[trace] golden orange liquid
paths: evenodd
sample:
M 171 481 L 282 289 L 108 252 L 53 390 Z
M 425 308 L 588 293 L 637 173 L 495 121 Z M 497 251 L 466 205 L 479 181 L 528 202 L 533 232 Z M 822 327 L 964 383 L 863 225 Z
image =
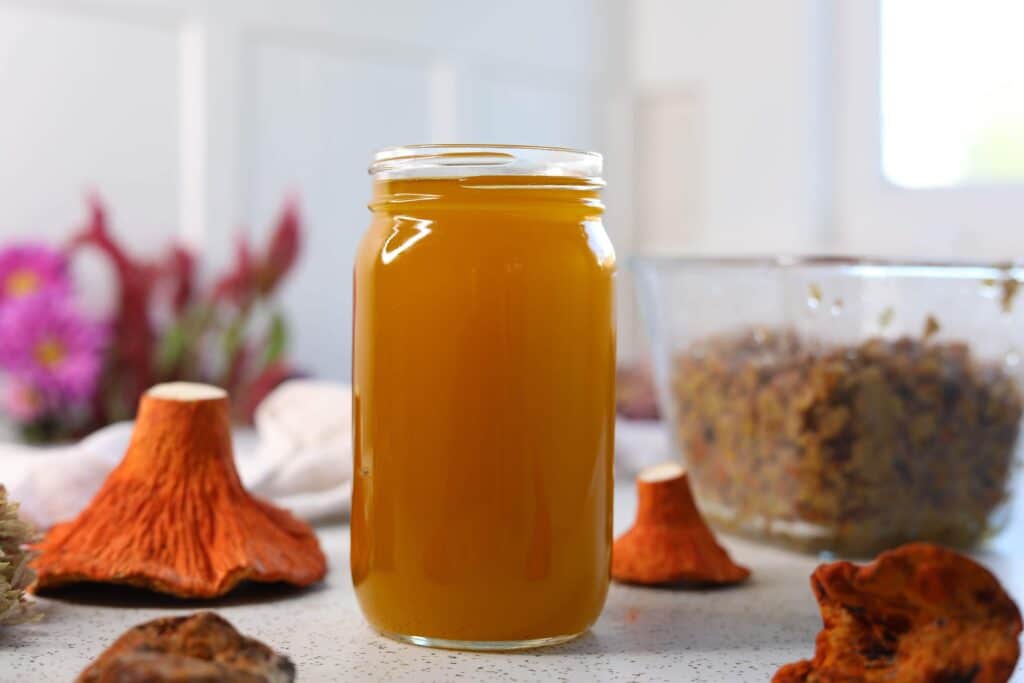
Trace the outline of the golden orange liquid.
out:
M 351 551 L 352 578 L 362 610 L 375 629 L 395 634 L 464 641 L 516 641 L 572 635 L 586 630 L 601 612 L 609 581 L 614 413 L 614 252 L 601 224 L 597 188 L 576 180 L 529 177 L 476 177 L 464 179 L 414 179 L 375 182 L 372 225 L 360 245 L 355 268 L 353 364 L 355 455 Z

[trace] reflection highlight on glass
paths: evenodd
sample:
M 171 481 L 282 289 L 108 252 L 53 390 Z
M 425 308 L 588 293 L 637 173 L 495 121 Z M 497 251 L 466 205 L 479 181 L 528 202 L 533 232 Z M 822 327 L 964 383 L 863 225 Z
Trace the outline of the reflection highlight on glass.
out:
M 386 240 L 381 250 L 381 259 L 384 264 L 389 264 L 402 253 L 427 236 L 432 231 L 428 226 L 432 224 L 430 220 L 412 218 L 407 216 L 395 216 L 391 233 Z

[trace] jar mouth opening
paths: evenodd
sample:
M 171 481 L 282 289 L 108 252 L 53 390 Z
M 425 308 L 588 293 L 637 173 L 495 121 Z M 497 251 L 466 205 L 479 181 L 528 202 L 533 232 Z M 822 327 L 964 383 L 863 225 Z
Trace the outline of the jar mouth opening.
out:
M 384 180 L 415 178 L 458 178 L 488 176 L 528 176 L 573 178 L 601 184 L 602 156 L 597 153 L 567 148 L 519 145 L 441 144 L 437 145 L 413 145 L 384 148 L 375 154 L 368 170 L 373 179 Z

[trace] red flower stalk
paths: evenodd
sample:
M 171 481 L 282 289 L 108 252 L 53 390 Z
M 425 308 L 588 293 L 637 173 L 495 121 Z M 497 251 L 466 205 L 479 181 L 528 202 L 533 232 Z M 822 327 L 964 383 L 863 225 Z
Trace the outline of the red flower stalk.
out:
M 215 382 L 233 394 L 240 418 L 249 419 L 257 401 L 293 371 L 283 356 L 287 336 L 283 316 L 271 309 L 269 328 L 260 336 L 252 328 L 258 307 L 269 307 L 271 296 L 295 264 L 300 250 L 301 231 L 296 200 L 288 199 L 264 250 L 254 251 L 245 237 L 239 239 L 232 268 L 209 289 L 201 291 L 196 287 L 197 255 L 180 246 L 173 246 L 161 259 L 149 261 L 134 257 L 119 245 L 110 231 L 106 211 L 97 197 L 89 198 L 89 221 L 68 244 L 71 255 L 84 247 L 94 247 L 109 259 L 117 278 L 117 304 L 111 326 L 113 340 L 95 407 L 94 426 L 130 416 L 142 393 L 156 382 L 176 380 Z M 155 314 L 154 300 L 169 295 L 172 320 L 165 324 Z
M 231 302 L 240 308 L 246 308 L 252 301 L 255 295 L 257 278 L 250 247 L 246 237 L 240 236 L 236 242 L 235 262 L 231 270 L 218 280 L 214 288 L 214 300 Z
M 297 202 L 294 197 L 289 197 L 280 215 L 262 264 L 259 281 L 260 293 L 266 295 L 272 293 L 292 268 L 298 258 L 300 245 L 300 219 Z
M 243 309 L 249 306 L 256 298 L 270 296 L 293 267 L 299 255 L 301 236 L 300 219 L 297 204 L 294 198 L 289 198 L 279 216 L 265 253 L 255 256 L 247 238 L 241 235 L 236 245 L 235 262 L 231 270 L 216 283 L 214 290 L 214 299 L 220 301 L 228 301 Z
M 164 274 L 175 282 L 172 293 L 172 301 L 174 312 L 178 314 L 182 313 L 191 302 L 194 294 L 194 288 L 196 265 L 196 260 L 193 253 L 180 246 L 174 245 L 163 267 Z
M 124 398 L 130 404 L 156 381 L 153 368 L 155 335 L 149 316 L 150 301 L 162 269 L 158 266 L 133 258 L 115 242 L 110 233 L 105 209 L 96 196 L 90 197 L 90 217 L 86 227 L 71 239 L 70 248 L 72 252 L 87 245 L 97 248 L 109 258 L 115 270 L 119 287 L 117 308 L 113 322 L 113 335 L 117 341 L 113 350 L 112 365 L 128 371 L 122 373 Z

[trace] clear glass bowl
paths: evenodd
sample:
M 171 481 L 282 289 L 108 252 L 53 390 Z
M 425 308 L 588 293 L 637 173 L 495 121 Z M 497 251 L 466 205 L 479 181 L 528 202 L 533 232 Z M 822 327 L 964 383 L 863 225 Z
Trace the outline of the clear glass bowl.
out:
M 812 551 L 829 550 L 846 554 L 867 554 L 911 540 L 927 540 L 960 547 L 971 546 L 1001 528 L 1008 518 L 1021 422 L 1024 339 L 1024 292 L 1018 293 L 1024 267 L 825 258 L 694 258 L 641 258 L 634 261 L 641 303 L 650 336 L 660 405 L 705 515 L 718 527 Z

